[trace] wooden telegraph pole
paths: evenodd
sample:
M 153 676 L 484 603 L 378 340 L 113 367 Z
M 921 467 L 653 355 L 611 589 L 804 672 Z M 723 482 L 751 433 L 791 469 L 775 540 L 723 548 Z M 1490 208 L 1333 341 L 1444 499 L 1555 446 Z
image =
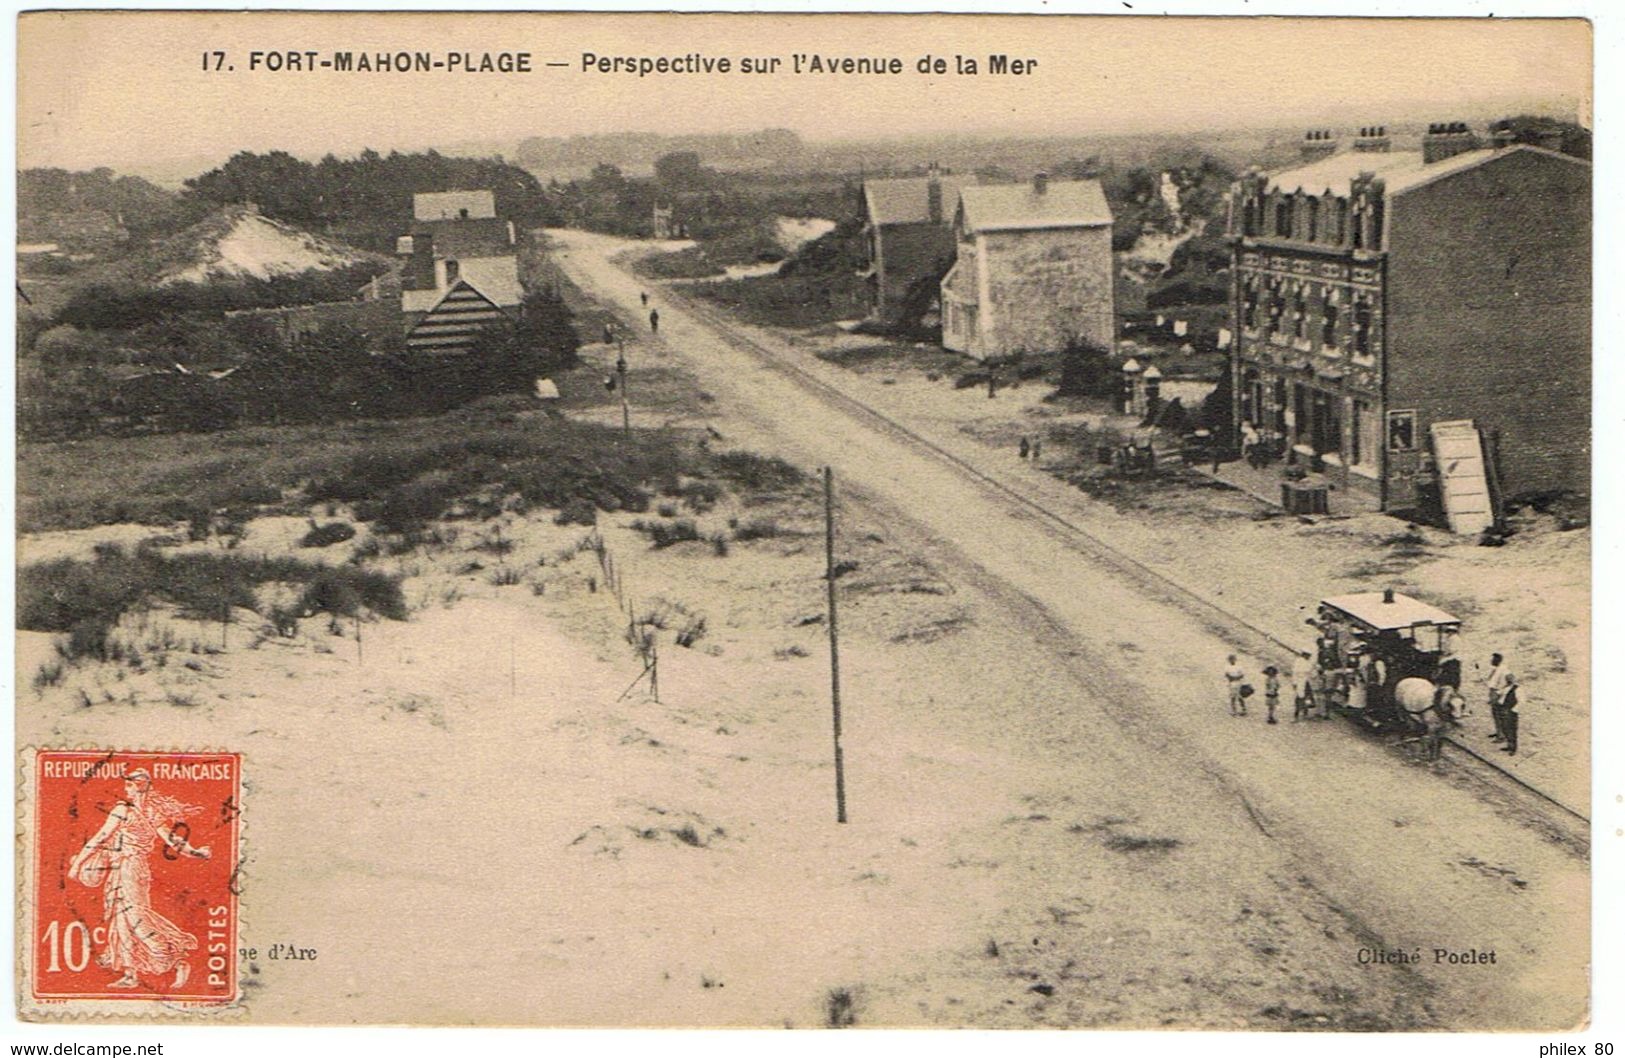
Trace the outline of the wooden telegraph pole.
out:
M 836 791 L 837 823 L 847 823 L 844 775 L 844 763 L 841 739 L 841 710 L 834 546 L 833 471 L 826 465 L 824 472 L 826 519 L 826 552 L 827 618 L 830 646 L 833 739 Z
M 619 345 L 618 357 L 616 366 L 623 416 L 623 433 L 629 437 L 630 433 L 630 420 L 629 405 L 626 385 L 627 381 L 627 364 L 624 352 L 624 336 L 617 332 L 617 338 Z

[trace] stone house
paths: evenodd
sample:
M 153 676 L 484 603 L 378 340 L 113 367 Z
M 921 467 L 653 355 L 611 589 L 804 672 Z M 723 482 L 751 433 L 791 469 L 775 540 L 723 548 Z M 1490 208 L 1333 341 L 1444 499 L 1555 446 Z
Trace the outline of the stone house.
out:
M 1590 163 L 1534 146 L 1483 145 L 1463 123 L 1433 125 L 1416 151 L 1393 151 L 1384 127 L 1367 127 L 1345 152 L 1330 132 L 1315 130 L 1304 141 L 1305 165 L 1273 174 L 1250 172 L 1231 189 L 1227 232 L 1232 248 L 1234 427 L 1246 422 L 1284 442 L 1287 457 L 1327 470 L 1344 488 L 1361 491 L 1388 511 L 1434 505 L 1442 481 L 1430 453 L 1430 433 L 1438 424 L 1472 422 L 1481 436 L 1488 488 L 1508 497 L 1549 489 L 1588 489 L 1590 470 Z
M 941 285 L 944 347 L 983 360 L 1016 354 L 1058 351 L 1078 337 L 1111 351 L 1116 335 L 1113 295 L 1112 214 L 1098 180 L 1053 182 L 1040 172 L 1031 183 L 963 188 L 955 221 L 956 261 Z

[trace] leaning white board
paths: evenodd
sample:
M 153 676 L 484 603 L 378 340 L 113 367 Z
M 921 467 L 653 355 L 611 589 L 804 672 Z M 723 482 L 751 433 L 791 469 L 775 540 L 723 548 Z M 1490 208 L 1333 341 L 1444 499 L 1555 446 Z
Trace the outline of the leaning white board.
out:
M 1429 429 L 1439 470 L 1443 503 L 1451 531 L 1465 536 L 1478 533 L 1494 524 L 1494 514 L 1488 487 L 1482 441 L 1473 420 L 1434 422 Z

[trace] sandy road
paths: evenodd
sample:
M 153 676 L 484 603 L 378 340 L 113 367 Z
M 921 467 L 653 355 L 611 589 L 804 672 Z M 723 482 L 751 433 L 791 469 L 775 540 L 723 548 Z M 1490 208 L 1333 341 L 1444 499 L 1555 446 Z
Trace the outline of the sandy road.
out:
M 1056 741 L 1120 747 L 1123 767 L 1150 754 L 1184 779 L 1169 799 L 1240 804 L 1237 827 L 1254 827 L 1326 898 L 1356 917 L 1390 950 L 1419 953 L 1415 969 L 1435 990 L 1439 1022 L 1452 1027 L 1565 1028 L 1583 1020 L 1589 940 L 1587 865 L 1571 852 L 1511 822 L 1467 787 L 1452 784 L 1333 724 L 1264 726 L 1256 711 L 1244 721 L 1226 716 L 1220 674 L 1230 645 L 1187 615 L 1149 598 L 1088 559 L 1064 536 L 943 463 L 866 424 L 722 340 L 711 326 L 657 294 L 662 323 L 657 340 L 644 335 L 628 356 L 634 360 L 654 346 L 681 361 L 713 395 L 732 437 L 753 435 L 792 459 L 832 465 L 848 497 L 859 498 L 853 521 L 871 519 L 917 536 L 951 575 L 975 585 L 1065 662 L 1075 681 L 1046 701 L 1011 701 L 1011 725 Z M 627 243 L 585 233 L 561 230 L 559 263 L 583 288 L 639 320 L 646 283 L 610 261 Z M 1436 962 L 1434 951 L 1495 953 L 1495 964 Z

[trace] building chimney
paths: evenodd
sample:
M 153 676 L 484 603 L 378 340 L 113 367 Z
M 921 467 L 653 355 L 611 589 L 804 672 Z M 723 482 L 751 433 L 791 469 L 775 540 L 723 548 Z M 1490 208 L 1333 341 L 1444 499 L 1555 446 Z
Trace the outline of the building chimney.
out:
M 1330 130 L 1308 130 L 1300 146 L 1303 162 L 1313 162 L 1336 153 L 1338 143 Z
M 1043 195 L 1047 192 L 1048 182 L 1048 173 L 1041 171 L 1036 173 L 1033 178 L 1033 190 L 1036 195 Z
M 1423 164 L 1431 164 L 1478 148 L 1479 142 L 1466 123 L 1462 122 L 1431 123 L 1422 141 Z
M 929 221 L 933 224 L 943 224 L 943 213 L 942 190 L 939 171 L 936 163 L 931 163 L 928 169 L 927 198 Z
M 1564 131 L 1559 128 L 1546 128 L 1538 131 L 1536 135 L 1538 146 L 1546 150 L 1561 153 L 1564 139 Z
M 436 273 L 433 249 L 433 238 L 431 233 L 423 232 L 414 235 L 410 263 L 406 271 L 412 288 L 420 290 L 436 289 Z
M 1373 153 L 1388 153 L 1392 144 L 1385 126 L 1363 126 L 1359 131 L 1359 135 L 1354 144 L 1354 150 L 1358 152 Z

